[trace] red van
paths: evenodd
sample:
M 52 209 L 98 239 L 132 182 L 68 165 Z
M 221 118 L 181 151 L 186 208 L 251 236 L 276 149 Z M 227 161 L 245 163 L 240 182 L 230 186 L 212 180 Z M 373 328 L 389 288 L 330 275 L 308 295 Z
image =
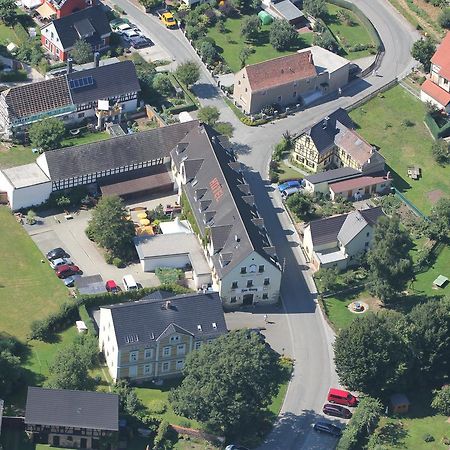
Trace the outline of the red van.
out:
M 329 403 L 334 403 L 352 407 L 356 406 L 358 402 L 358 398 L 352 395 L 350 392 L 333 388 L 330 388 L 327 399 Z

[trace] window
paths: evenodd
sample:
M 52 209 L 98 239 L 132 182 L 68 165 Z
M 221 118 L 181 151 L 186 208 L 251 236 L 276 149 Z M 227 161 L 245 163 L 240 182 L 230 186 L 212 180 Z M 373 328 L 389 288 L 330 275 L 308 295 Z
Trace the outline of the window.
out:
M 248 88 L 245 88 L 245 92 L 248 92 Z
M 237 299 L 237 298 L 236 296 L 232 296 L 230 299 L 230 303 L 236 303 Z
M 266 286 L 270 284 L 270 278 L 265 278 L 264 281 L 264 286 Z
M 209 344 L 210 344 L 214 341 L 211 339 L 210 339 L 206 342 Z
M 240 272 L 242 274 L 246 274 L 247 272 L 247 271 L 246 267 L 241 267 Z
M 170 363 L 168 362 L 164 362 L 162 365 L 162 371 L 164 372 L 168 372 L 170 367 Z
M 265 266 L 263 265 L 259 265 L 258 271 L 259 273 L 263 273 L 265 269 Z
M 180 340 L 180 336 L 176 335 L 175 336 L 171 336 L 170 338 L 170 342 L 178 342 Z
M 84 118 L 85 114 L 86 113 L 78 113 L 78 118 Z
M 237 289 L 238 287 L 238 283 L 237 281 L 233 281 L 232 284 L 231 288 L 233 289 Z
M 144 365 L 144 371 L 143 371 L 145 375 L 147 375 L 151 373 L 152 369 L 152 368 L 151 364 L 148 364 Z
M 369 242 L 365 242 L 365 247 L 367 248 L 369 246 Z
M 368 238 L 370 234 L 370 232 L 367 232 L 366 235 Z
M 253 280 L 247 280 L 247 288 L 249 288 L 253 286 Z
M 182 360 L 178 360 L 176 363 L 176 369 L 178 370 L 182 370 L 184 367 L 184 361 Z
M 148 348 L 146 349 L 145 349 L 144 353 L 144 357 L 145 359 L 149 359 L 152 358 L 153 354 L 153 349 Z
M 264 300 L 268 299 L 268 294 L 266 293 L 264 293 L 262 297 Z
M 195 350 L 201 349 L 200 348 L 202 344 L 202 342 L 200 341 L 196 341 L 194 345 Z
M 297 93 L 295 90 L 293 93 L 293 94 L 294 99 L 297 95 Z
M 166 357 L 170 356 L 171 354 L 171 347 L 168 346 L 163 348 L 163 356 Z
M 280 102 L 282 101 L 282 96 L 278 96 L 277 100 Z
M 136 362 L 138 359 L 138 351 L 131 351 L 129 355 L 129 361 L 132 362 Z
M 181 344 L 177 345 L 177 355 L 184 355 L 185 353 L 185 344 Z

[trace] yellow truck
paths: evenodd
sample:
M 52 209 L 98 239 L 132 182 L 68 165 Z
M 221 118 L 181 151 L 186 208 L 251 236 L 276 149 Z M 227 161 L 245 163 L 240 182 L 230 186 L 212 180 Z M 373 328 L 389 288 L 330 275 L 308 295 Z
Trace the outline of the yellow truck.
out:
M 163 24 L 166 28 L 173 29 L 178 27 L 177 21 L 176 20 L 171 12 L 164 12 L 159 14 L 160 19 Z

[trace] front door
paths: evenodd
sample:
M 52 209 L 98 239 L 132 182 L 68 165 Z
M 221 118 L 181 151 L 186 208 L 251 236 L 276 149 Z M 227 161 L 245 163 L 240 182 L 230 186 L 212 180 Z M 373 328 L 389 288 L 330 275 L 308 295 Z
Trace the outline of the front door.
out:
M 60 437 L 58 436 L 53 436 L 53 446 L 58 447 L 59 447 L 60 443 Z
M 245 294 L 243 297 L 243 305 L 251 305 L 253 303 L 253 299 L 254 295 L 252 294 Z
M 87 439 L 85 438 L 81 438 L 80 441 L 80 448 L 85 449 L 87 448 Z

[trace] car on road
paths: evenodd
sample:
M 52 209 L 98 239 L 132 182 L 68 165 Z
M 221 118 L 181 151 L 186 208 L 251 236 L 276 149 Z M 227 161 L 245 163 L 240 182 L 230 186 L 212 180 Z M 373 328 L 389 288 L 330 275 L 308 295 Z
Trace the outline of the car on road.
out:
M 105 287 L 107 291 L 112 293 L 116 293 L 120 292 L 121 289 L 120 288 L 116 283 L 114 280 L 108 280 L 105 285 Z
M 289 188 L 301 188 L 302 184 L 301 185 L 302 179 L 297 179 L 299 180 L 289 180 L 279 184 L 278 186 L 278 190 L 281 192 Z
M 126 37 L 124 35 L 124 40 L 132 46 L 133 48 L 138 49 L 148 47 L 153 45 L 153 43 L 150 39 L 145 37 L 146 36 L 139 35 L 138 36 Z
M 325 404 L 323 407 L 323 413 L 330 416 L 338 417 L 346 419 L 352 418 L 352 414 L 350 410 L 342 406 L 334 404 Z
M 347 391 L 334 388 L 330 388 L 327 399 L 328 403 L 335 403 L 346 406 L 353 407 L 358 404 L 358 398 L 353 395 Z
M 58 278 L 64 279 L 77 274 L 80 274 L 81 272 L 79 267 L 75 265 L 61 265 L 55 271 Z
M 178 24 L 176 20 L 171 12 L 165 12 L 160 15 L 160 19 L 162 23 L 165 27 L 170 29 L 174 29 L 178 27 Z
M 58 259 L 50 260 L 50 266 L 54 269 L 56 270 L 56 268 L 62 265 L 72 265 L 73 263 L 70 259 L 66 258 L 56 258 Z
M 63 258 L 70 258 L 70 255 L 62 248 L 58 247 L 51 250 L 46 254 L 46 256 L 49 261 L 56 259 Z
M 314 430 L 321 433 L 325 433 L 336 437 L 340 437 L 342 434 L 342 429 L 336 425 L 333 424 L 329 422 L 323 421 L 319 421 L 314 424 Z

